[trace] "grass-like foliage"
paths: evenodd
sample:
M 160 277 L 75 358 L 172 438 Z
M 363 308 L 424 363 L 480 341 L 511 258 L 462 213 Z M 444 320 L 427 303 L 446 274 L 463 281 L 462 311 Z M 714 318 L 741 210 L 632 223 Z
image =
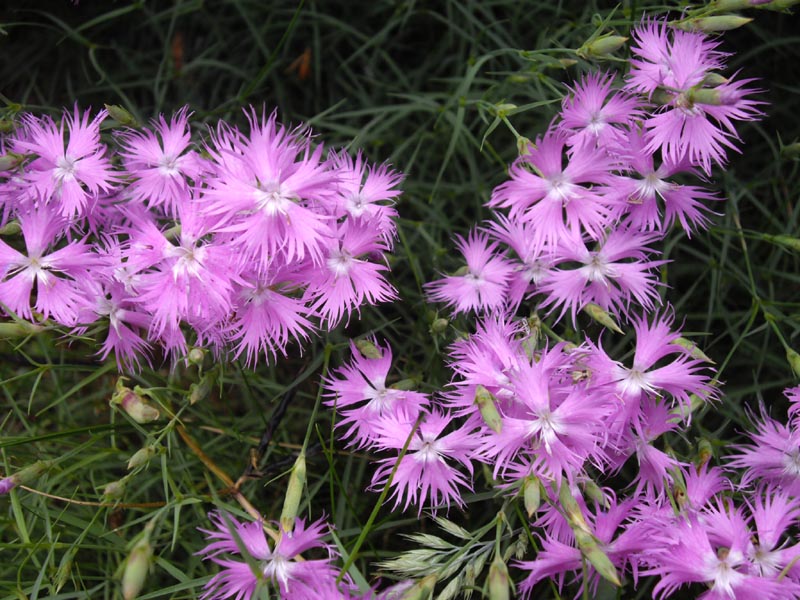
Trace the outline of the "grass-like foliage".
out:
M 397 2 L 189 0 L 82 2 L 19 2 L 0 11 L 0 336 L 0 600 L 59 598 L 490 598 L 794 598 L 800 588 L 800 315 L 800 19 L 789 0 L 642 3 L 481 1 Z M 605 114 L 581 112 L 608 97 Z

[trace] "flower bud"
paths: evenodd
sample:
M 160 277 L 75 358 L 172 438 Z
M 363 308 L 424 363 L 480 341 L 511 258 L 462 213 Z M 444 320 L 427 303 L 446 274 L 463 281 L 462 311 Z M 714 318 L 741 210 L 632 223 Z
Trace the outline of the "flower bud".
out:
M 788 159 L 796 159 L 800 158 L 800 142 L 794 142 L 794 143 L 782 146 L 780 152 L 782 157 Z
M 523 493 L 523 502 L 529 519 L 535 514 L 539 507 L 541 502 L 541 486 L 538 477 L 534 476 L 528 476 L 523 481 L 523 485 L 522 489 Z
M 54 461 L 48 460 L 41 460 L 21 469 L 12 475 L 0 479 L 0 495 L 8 494 L 14 488 L 20 485 L 24 485 L 34 482 L 43 474 L 52 467 Z
M 113 105 L 105 104 L 105 107 L 110 117 L 119 123 L 120 125 L 134 127 L 140 127 L 134 116 L 125 108 L 119 105 Z
M 366 339 L 357 339 L 355 344 L 360 353 L 366 358 L 371 359 L 382 359 L 382 353 L 378 347 L 372 342 Z
M 611 54 L 623 46 L 629 38 L 613 34 L 606 34 L 589 41 L 579 48 L 576 52 L 578 56 L 584 59 L 591 58 L 602 58 Z
M 599 542 L 592 534 L 577 530 L 575 533 L 576 542 L 583 555 L 586 559 L 602 577 L 616 586 L 621 586 L 621 582 L 615 567 L 609 557 L 602 549 Z
M 522 136 L 517 139 L 517 148 L 519 156 L 525 156 L 531 154 L 531 149 L 534 148 L 534 145 L 529 138 Z
M 138 386 L 133 390 L 127 388 L 124 384 L 125 377 L 120 377 L 117 382 L 115 392 L 111 399 L 110 404 L 120 406 L 124 412 L 130 416 L 135 421 L 140 424 L 148 423 L 159 419 L 161 415 L 158 409 L 150 404 L 144 399 Z
M 799 354 L 791 348 L 787 347 L 786 350 L 786 356 L 790 366 L 796 377 L 800 378 L 800 354 Z
M 672 342 L 675 344 L 684 348 L 689 351 L 691 357 L 712 364 L 715 362 L 703 352 L 699 348 L 696 343 L 683 337 L 678 337 Z
M 18 235 L 22 230 L 20 223 L 16 220 L 12 220 L 2 227 L 0 227 L 0 235 L 5 236 L 11 236 Z
M 146 532 L 140 540 L 135 544 L 128 557 L 123 574 L 122 581 L 122 592 L 124 600 L 132 600 L 136 598 L 142 589 L 148 572 L 150 567 L 150 562 L 153 552 L 149 539 L 149 532 Z
M 25 157 L 23 155 L 12 152 L 8 152 L 5 154 L 0 156 L 0 172 L 3 172 L 12 170 L 22 163 Z
M 301 452 L 294 464 L 289 480 L 280 519 L 281 526 L 284 531 L 290 532 L 293 528 L 306 482 L 306 459 L 304 453 Z
M 588 303 L 583 309 L 584 312 L 597 322 L 609 329 L 617 333 L 622 334 L 623 332 L 610 314 L 598 305 L 593 303 Z
M 444 334 L 446 330 L 449 325 L 449 320 L 445 318 L 437 318 L 433 320 L 430 329 L 431 333 L 435 335 L 440 335 Z
M 74 559 L 78 549 L 76 545 L 68 550 L 62 558 L 53 579 L 53 585 L 56 595 L 63 588 L 70 576 Z
M 198 367 L 202 367 L 205 357 L 207 353 L 205 349 L 197 347 L 193 347 L 189 352 L 187 358 L 189 363 Z
M 431 574 L 419 580 L 400 597 L 400 600 L 427 600 L 433 592 L 438 577 L 434 574 Z
M 105 499 L 112 500 L 120 499 L 124 494 L 127 483 L 126 479 L 125 478 L 111 482 L 103 486 L 103 495 Z
M 6 322 L 0 323 L 0 339 L 6 340 L 24 338 L 38 334 L 45 330 L 43 326 L 19 319 L 11 322 Z
M 128 461 L 127 469 L 130 470 L 137 468 L 146 464 L 156 455 L 157 451 L 156 447 L 149 445 L 137 451 Z
M 695 31 L 710 32 L 726 31 L 738 28 L 751 22 L 754 19 L 732 14 L 726 15 L 719 15 L 687 19 L 673 24 L 677 28 L 691 32 Z
M 481 416 L 488 427 L 497 433 L 500 433 L 502 429 L 502 419 L 496 407 L 494 396 L 483 386 L 479 384 L 476 388 L 475 398 L 475 402 L 478 406 Z
M 509 600 L 510 596 L 509 576 L 507 566 L 498 553 L 490 566 L 488 577 L 488 594 L 489 600 Z
M 704 438 L 703 438 L 698 442 L 697 463 L 698 469 L 708 463 L 713 456 L 713 449 L 709 440 Z

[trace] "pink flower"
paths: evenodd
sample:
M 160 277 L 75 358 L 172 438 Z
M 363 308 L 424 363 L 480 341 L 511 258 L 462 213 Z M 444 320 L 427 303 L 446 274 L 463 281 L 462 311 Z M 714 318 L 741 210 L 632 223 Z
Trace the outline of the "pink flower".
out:
M 119 153 L 123 160 L 126 170 L 133 179 L 128 188 L 128 192 L 134 200 L 145 203 L 149 207 L 164 208 L 167 214 L 177 217 L 177 205 L 183 198 L 188 197 L 191 183 L 197 180 L 200 170 L 200 158 L 190 147 L 189 117 L 188 108 L 186 106 L 174 115 L 168 123 L 162 114 L 152 125 L 156 132 L 146 129 L 141 131 L 129 130 L 119 136 L 122 148 Z
M 380 357 L 367 357 L 358 350 L 356 344 L 351 342 L 351 362 L 341 367 L 324 381 L 326 405 L 337 410 L 344 417 L 336 426 L 346 429 L 343 439 L 352 438 L 351 443 L 359 447 L 363 447 L 373 442 L 376 435 L 376 427 L 382 417 L 393 415 L 402 410 L 405 417 L 413 416 L 415 418 L 429 401 L 426 395 L 418 392 L 393 388 L 386 384 L 392 362 L 392 353 L 389 344 L 384 346 L 372 341 Z
M 382 261 L 384 251 L 388 250 L 379 236 L 380 232 L 367 220 L 347 220 L 337 228 L 336 235 L 327 241 L 323 255 L 324 260 L 318 268 L 308 267 L 308 286 L 305 296 L 306 301 L 311 305 L 310 312 L 315 315 L 330 328 L 335 327 L 346 314 L 348 318 L 354 310 L 360 314 L 360 308 L 364 303 L 372 305 L 397 298 L 396 290 L 388 283 L 383 274 L 389 268 L 384 264 L 371 261 L 370 256 Z
M 230 242 L 240 254 L 243 263 L 253 259 L 263 268 L 280 252 L 287 264 L 310 256 L 315 263 L 322 262 L 324 242 L 331 235 L 330 226 L 331 217 L 327 215 L 335 190 L 336 174 L 322 158 L 322 145 L 312 148 L 310 137 L 301 130 L 289 131 L 276 121 L 276 112 L 268 118 L 263 113 L 260 119 L 254 109 L 246 113 L 250 126 L 250 136 L 220 125 L 208 149 L 214 162 L 215 174 L 207 180 L 203 192 L 204 212 L 223 220 L 217 231 L 230 234 Z
M 638 58 L 632 59 L 628 85 L 631 89 L 651 95 L 657 90 L 666 95 L 662 108 L 644 121 L 649 152 L 660 148 L 665 159 L 677 164 L 685 157 L 693 164 L 700 166 L 706 173 L 710 172 L 712 161 L 722 165 L 726 160 L 725 149 L 737 149 L 733 142 L 737 137 L 733 121 L 757 119 L 761 114 L 757 107 L 762 103 L 746 97 L 757 90 L 744 88 L 751 80 L 733 81 L 728 80 L 715 87 L 709 87 L 707 76 L 724 66 L 725 55 L 715 49 L 720 44 L 701 33 L 667 29 L 666 22 L 647 21 L 635 29 L 633 34 L 637 44 L 631 49 Z
M 371 220 L 381 233 L 384 242 L 390 248 L 395 237 L 396 227 L 394 220 L 397 216 L 397 212 L 392 203 L 402 192 L 396 187 L 402 182 L 403 175 L 393 170 L 387 164 L 375 167 L 368 165 L 360 152 L 354 159 L 344 152 L 334 155 L 334 164 L 338 174 L 337 205 L 336 215 L 356 219 Z
M 794 496 L 800 495 L 800 430 L 794 422 L 784 424 L 770 417 L 762 404 L 760 420 L 755 422 L 756 431 L 749 434 L 752 444 L 745 444 L 736 448 L 736 452 L 728 465 L 732 467 L 746 469 L 741 484 L 746 486 L 755 483 L 761 485 L 765 484 Z
M 430 502 L 434 511 L 443 504 L 449 507 L 453 502 L 463 507 L 460 488 L 472 489 L 469 480 L 455 465 L 461 464 L 472 476 L 472 464 L 470 458 L 475 447 L 474 437 L 471 431 L 465 428 L 457 429 L 449 433 L 444 433 L 451 423 L 451 416 L 434 409 L 425 413 L 408 446 L 407 452 L 400 461 L 391 483 L 394 489 L 395 509 L 405 499 L 403 510 L 407 509 L 410 504 L 417 505 L 419 514 L 426 502 Z M 406 445 L 418 416 L 404 411 L 398 411 L 380 419 L 376 424 L 373 444 L 380 450 L 398 452 Z M 398 456 L 382 459 L 372 479 L 371 489 L 379 489 L 386 484 L 398 460 Z
M 223 569 L 204 586 L 203 600 L 221 600 L 234 597 L 238 600 L 249 600 L 253 598 L 260 581 L 264 581 L 278 590 L 283 598 L 310 600 L 339 597 L 336 581 L 338 570 L 330 563 L 336 554 L 331 546 L 321 541 L 327 527 L 322 518 L 307 526 L 303 519 L 297 519 L 292 531 L 280 530 L 278 541 L 270 548 L 261 522 L 241 522 L 228 513 L 215 512 L 208 514 L 215 529 L 202 531 L 210 543 L 197 554 L 218 564 Z M 329 557 L 321 559 L 308 559 L 300 555 L 311 549 L 322 549 Z M 240 543 L 250 556 L 259 566 L 255 573 L 241 557 Z M 219 558 L 225 554 L 232 558 Z
M 68 219 L 84 215 L 87 204 L 91 197 L 111 189 L 115 179 L 109 160 L 105 155 L 106 148 L 100 141 L 99 125 L 107 117 L 107 111 L 101 110 L 90 123 L 88 110 L 82 116 L 76 104 L 73 115 L 65 111 L 61 122 L 58 126 L 52 119 L 46 116 L 38 118 L 30 114 L 23 116 L 23 137 L 13 140 L 14 151 L 24 154 L 30 153 L 37 156 L 29 165 L 24 175 L 25 180 L 30 183 L 37 199 L 45 203 L 55 202 L 59 213 Z M 68 132 L 66 143 L 64 138 L 65 124 Z
M 444 302 L 453 308 L 455 313 L 474 311 L 484 311 L 488 312 L 500 310 L 504 307 L 507 297 L 507 286 L 514 270 L 513 266 L 508 262 L 496 243 L 490 243 L 486 234 L 472 231 L 467 239 L 457 236 L 456 244 L 467 264 L 454 275 L 426 284 L 429 296 L 432 300 Z
M 495 208 L 509 208 L 509 218 L 534 224 L 533 245 L 539 249 L 546 244 L 552 248 L 568 230 L 575 234 L 585 230 L 595 239 L 600 237 L 611 213 L 611 203 L 603 192 L 603 186 L 612 184 L 614 180 L 611 174 L 612 161 L 604 148 L 599 148 L 586 144 L 574 147 L 564 167 L 564 149 L 567 140 L 564 132 L 549 130 L 543 137 L 539 138 L 528 154 L 518 158 L 509 170 L 511 179 L 494 189 L 488 206 Z
M 614 76 L 608 73 L 591 73 L 586 75 L 571 89 L 571 93 L 563 101 L 558 129 L 566 134 L 569 145 L 576 146 L 585 144 L 606 148 L 619 145 L 623 138 L 627 127 L 642 114 L 637 99 L 622 92 L 611 93 Z
M 718 201 L 719 197 L 699 186 L 680 184 L 669 179 L 678 173 L 692 172 L 691 166 L 685 157 L 676 163 L 667 157 L 657 169 L 654 165 L 654 151 L 646 149 L 646 143 L 642 133 L 630 132 L 625 140 L 624 158 L 631 176 L 620 178 L 616 190 L 625 206 L 626 221 L 632 228 L 645 231 L 665 231 L 677 221 L 689 237 L 694 230 L 707 228 L 709 221 L 707 214 L 711 211 L 702 201 Z
M 539 285 L 539 292 L 546 296 L 542 306 L 554 311 L 560 307 L 559 320 L 568 310 L 574 324 L 578 312 L 591 302 L 614 315 L 627 315 L 632 301 L 650 311 L 660 300 L 658 293 L 659 281 L 656 269 L 667 262 L 660 260 L 650 260 L 648 254 L 652 252 L 649 245 L 661 236 L 654 234 L 639 233 L 632 229 L 621 227 L 613 230 L 591 250 L 587 245 L 587 240 L 576 235 L 564 236 L 553 261 L 575 267 L 555 267 L 550 270 Z
M 296 275 L 290 267 L 278 264 L 276 258 L 276 264 L 271 264 L 264 274 L 254 270 L 249 270 L 241 274 L 241 283 L 235 287 L 232 299 L 232 308 L 234 313 L 226 330 L 227 337 L 236 344 L 234 355 L 235 359 L 245 353 L 247 365 L 254 366 L 262 352 L 275 361 L 278 353 L 286 355 L 286 346 L 292 339 L 298 342 L 307 341 L 313 326 L 307 317 L 307 308 L 300 298 L 295 297 L 292 289 L 297 288 Z
M 98 258 L 86 240 L 72 241 L 58 249 L 54 249 L 64 238 L 65 219 L 52 213 L 45 207 L 17 215 L 25 242 L 26 254 L 19 252 L 0 239 L 0 301 L 16 314 L 29 320 L 33 320 L 31 297 L 35 287 L 36 297 L 33 308 L 45 319 L 52 318 L 63 325 L 72 326 L 77 324 L 79 312 L 90 304 L 84 293 L 83 281 L 92 278 L 91 269 L 98 265 Z

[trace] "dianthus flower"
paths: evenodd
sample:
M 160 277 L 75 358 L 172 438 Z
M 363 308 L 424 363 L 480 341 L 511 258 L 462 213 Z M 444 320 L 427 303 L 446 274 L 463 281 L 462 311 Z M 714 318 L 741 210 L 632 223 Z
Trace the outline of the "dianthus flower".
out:
M 297 600 L 316 600 L 341 597 L 335 582 L 338 572 L 331 563 L 336 554 L 331 546 L 321 541 L 328 527 L 322 518 L 307 526 L 303 519 L 296 519 L 293 529 L 289 532 L 281 527 L 278 540 L 271 549 L 261 522 L 241 522 L 231 515 L 215 512 L 208 514 L 215 529 L 202 531 L 210 543 L 197 554 L 218 564 L 222 569 L 205 586 L 202 600 L 221 600 L 234 597 L 238 600 L 249 600 L 253 598 L 260 582 L 265 582 L 279 591 L 282 598 Z M 323 551 L 328 557 L 319 559 L 310 559 L 300 556 L 304 552 L 315 549 Z M 241 555 L 244 549 L 257 564 L 259 570 L 255 573 Z M 231 558 L 221 558 L 222 554 Z
M 490 312 L 502 309 L 507 300 L 507 288 L 514 269 L 496 243 L 490 242 L 486 234 L 473 231 L 467 239 L 457 236 L 456 244 L 467 264 L 454 274 L 425 285 L 431 300 L 445 302 L 448 306 L 452 306 L 455 313 L 474 311 L 479 312 Z
M 110 162 L 105 155 L 107 149 L 100 141 L 99 125 L 107 117 L 107 111 L 102 110 L 89 122 L 90 111 L 81 114 L 76 104 L 73 115 L 65 112 L 58 126 L 49 116 L 38 117 L 28 114 L 23 117 L 22 136 L 14 140 L 13 145 L 15 151 L 21 154 L 32 154 L 36 157 L 26 168 L 23 177 L 31 186 L 35 199 L 43 203 L 54 203 L 56 212 L 69 219 L 84 216 L 90 198 L 100 193 L 110 191 L 115 181 Z M 68 134 L 65 142 L 65 123 Z

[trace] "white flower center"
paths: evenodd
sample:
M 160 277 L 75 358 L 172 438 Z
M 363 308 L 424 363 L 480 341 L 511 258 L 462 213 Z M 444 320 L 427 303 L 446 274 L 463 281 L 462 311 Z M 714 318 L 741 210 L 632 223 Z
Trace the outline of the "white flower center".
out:
M 341 248 L 341 250 L 333 252 L 327 260 L 327 266 L 337 279 L 348 274 L 353 264 L 353 256 L 346 250 Z
M 784 467 L 784 473 L 796 478 L 800 478 L 800 449 L 796 448 L 790 452 L 784 453 L 783 459 Z
M 713 581 L 713 589 L 722 592 L 732 599 L 736 598 L 735 588 L 739 586 L 746 576 L 733 567 L 742 562 L 743 557 L 739 551 L 731 551 L 724 548 L 719 551 L 718 556 L 710 555 L 705 555 L 705 561 L 704 575 L 709 581 Z
M 288 211 L 292 203 L 292 198 L 288 190 L 284 188 L 281 183 L 274 183 L 258 186 L 254 193 L 257 208 L 263 211 L 269 216 L 273 216 L 277 214 L 285 215 Z
M 437 440 L 430 435 L 422 434 L 420 448 L 413 455 L 415 460 L 426 464 L 432 462 L 443 461 L 440 450 L 438 448 Z
M 594 251 L 590 252 L 589 259 L 579 271 L 588 282 L 598 282 L 606 284 L 609 277 L 613 279 L 616 275 L 616 271 L 613 266 L 608 264 L 605 258 L 598 252 Z
M 361 216 L 365 211 L 368 205 L 368 203 L 360 193 L 356 193 L 348 199 L 347 205 L 347 209 L 349 213 L 355 217 Z
M 77 169 L 77 160 L 67 156 L 58 158 L 54 175 L 57 181 L 61 182 L 74 180 Z
M 168 177 L 172 177 L 180 174 L 178 167 L 179 158 L 168 155 L 164 155 L 158 163 L 158 169 L 161 174 Z

